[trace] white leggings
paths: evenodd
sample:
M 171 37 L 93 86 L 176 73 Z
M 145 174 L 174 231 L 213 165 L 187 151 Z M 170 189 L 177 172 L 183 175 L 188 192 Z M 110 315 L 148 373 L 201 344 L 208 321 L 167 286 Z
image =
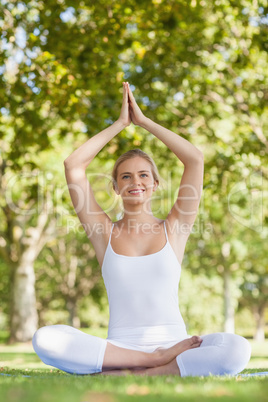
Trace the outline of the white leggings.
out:
M 108 340 L 87 334 L 72 327 L 65 325 L 53 325 L 40 328 L 34 335 L 32 342 L 35 351 L 40 358 L 44 363 L 55 367 L 69 373 L 78 374 L 91 374 L 101 372 L 103 363 L 104 356 Z M 227 333 L 216 333 L 202 336 L 203 341 L 200 347 L 188 350 L 175 357 L 181 373 L 181 377 L 194 376 L 225 375 L 225 374 L 232 375 L 237 374 L 245 368 L 250 358 L 251 352 L 251 347 L 248 341 L 244 338 L 238 335 Z M 117 342 L 115 344 L 124 348 L 152 352 L 157 348 L 157 345 L 149 349 L 129 346 L 123 343 Z M 173 342 L 166 347 L 170 347 L 178 342 Z M 163 347 L 163 343 L 159 346 Z

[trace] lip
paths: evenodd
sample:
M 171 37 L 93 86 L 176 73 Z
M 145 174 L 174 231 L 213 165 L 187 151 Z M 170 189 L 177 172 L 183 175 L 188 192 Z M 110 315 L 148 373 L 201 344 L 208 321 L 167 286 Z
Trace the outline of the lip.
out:
M 144 192 L 146 190 L 144 189 L 134 189 L 127 191 L 131 194 L 133 193 L 136 194 L 140 194 Z

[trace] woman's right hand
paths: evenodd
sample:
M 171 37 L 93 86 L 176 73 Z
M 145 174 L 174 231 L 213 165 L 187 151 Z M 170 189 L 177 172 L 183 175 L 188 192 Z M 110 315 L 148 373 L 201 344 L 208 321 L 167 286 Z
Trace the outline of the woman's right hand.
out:
M 121 121 L 125 127 L 129 126 L 131 123 L 131 119 L 129 109 L 129 102 L 128 87 L 126 82 L 123 82 L 123 100 L 122 104 L 121 111 L 118 121 Z
M 129 86 L 128 84 L 129 105 L 130 115 L 133 124 L 141 126 L 143 126 L 144 121 L 145 123 L 146 118 L 144 115 L 136 102 L 135 98 Z

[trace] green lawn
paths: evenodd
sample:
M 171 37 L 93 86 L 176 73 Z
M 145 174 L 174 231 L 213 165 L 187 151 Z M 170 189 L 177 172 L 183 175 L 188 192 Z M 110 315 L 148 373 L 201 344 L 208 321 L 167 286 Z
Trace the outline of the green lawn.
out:
M 30 343 L 10 346 L 0 344 L 0 374 L 11 374 L 11 376 L 0 376 L 0 401 L 41 402 L 85 402 L 90 401 L 97 402 L 140 401 L 196 401 L 215 401 L 220 399 L 228 401 L 238 401 L 245 402 L 255 400 L 259 402 L 268 400 L 268 377 L 227 377 L 181 378 L 174 376 L 142 377 L 131 375 L 126 377 L 92 376 L 73 376 L 43 364 L 34 352 Z M 268 341 L 259 344 L 252 341 L 252 358 L 244 372 L 268 371 Z

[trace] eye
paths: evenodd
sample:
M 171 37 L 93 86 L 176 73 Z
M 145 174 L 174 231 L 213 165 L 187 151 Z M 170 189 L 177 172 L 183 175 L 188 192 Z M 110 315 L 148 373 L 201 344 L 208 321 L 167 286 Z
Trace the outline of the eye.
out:
M 123 179 L 127 177 L 129 177 L 129 175 L 125 175 L 121 178 Z
M 141 176 L 149 177 L 148 176 L 148 175 L 144 173 L 145 174 L 141 174 Z

